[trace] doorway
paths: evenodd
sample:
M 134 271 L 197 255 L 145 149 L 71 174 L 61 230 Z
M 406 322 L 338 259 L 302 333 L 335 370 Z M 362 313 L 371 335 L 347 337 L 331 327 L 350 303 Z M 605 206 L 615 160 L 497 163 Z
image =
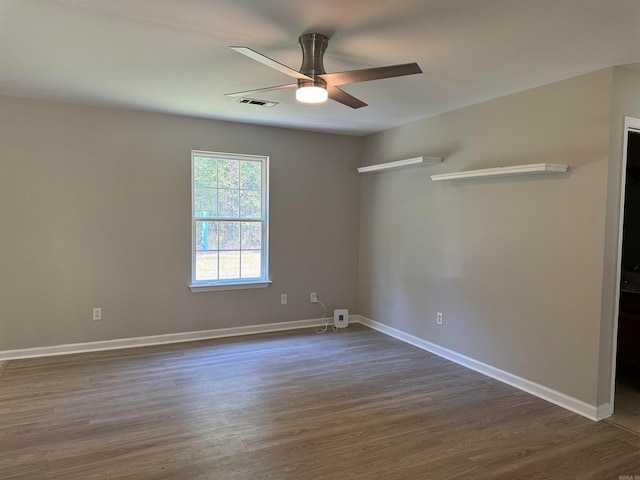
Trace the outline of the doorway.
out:
M 623 162 L 624 174 L 623 189 L 624 209 L 621 216 L 622 222 L 622 236 L 620 260 L 620 282 L 615 387 L 614 416 L 609 418 L 611 422 L 640 434 L 640 120 L 627 118 L 625 124 L 625 136 Z

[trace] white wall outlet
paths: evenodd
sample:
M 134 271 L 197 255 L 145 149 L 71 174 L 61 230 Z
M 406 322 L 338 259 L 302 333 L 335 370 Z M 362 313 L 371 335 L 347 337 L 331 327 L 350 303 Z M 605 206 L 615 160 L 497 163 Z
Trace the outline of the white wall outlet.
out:
M 287 303 L 287 294 L 281 294 L 281 305 L 286 305 Z
M 441 312 L 437 312 L 437 317 L 436 321 L 437 325 L 443 325 L 443 314 Z
M 337 328 L 344 328 L 348 327 L 349 319 L 349 314 L 347 309 L 334 309 L 334 326 Z
M 310 295 L 310 302 L 313 303 L 317 303 L 318 301 L 317 297 L 317 293 L 315 292 L 311 292 Z
M 102 312 L 101 308 L 93 308 L 93 320 L 96 321 L 101 320 L 102 318 Z

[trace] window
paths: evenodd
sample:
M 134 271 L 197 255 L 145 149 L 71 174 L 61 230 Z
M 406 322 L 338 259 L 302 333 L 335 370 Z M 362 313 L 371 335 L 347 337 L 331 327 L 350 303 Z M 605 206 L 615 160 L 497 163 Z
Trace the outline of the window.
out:
M 260 156 L 196 151 L 192 151 L 192 272 L 191 291 L 239 288 L 265 287 L 269 284 L 268 273 L 268 157 Z

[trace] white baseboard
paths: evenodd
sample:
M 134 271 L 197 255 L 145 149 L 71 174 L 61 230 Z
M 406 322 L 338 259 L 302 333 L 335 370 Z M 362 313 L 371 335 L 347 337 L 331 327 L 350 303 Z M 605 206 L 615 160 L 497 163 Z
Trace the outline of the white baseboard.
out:
M 255 334 L 323 326 L 323 319 L 314 319 L 197 331 L 80 343 L 0 351 L 0 361 L 117 349 L 194 341 Z M 349 315 L 349 322 L 362 324 L 380 332 L 432 353 L 536 396 L 595 421 L 606 418 L 612 414 L 612 406 L 608 403 L 596 407 L 557 391 L 483 363 L 394 328 L 360 315 Z M 331 323 L 332 318 L 325 319 Z
M 197 331 L 129 338 L 110 340 L 68 344 L 30 348 L 0 351 L 0 361 L 88 352 L 175 343 L 237 336 L 323 326 L 323 319 L 313 319 L 246 326 Z
M 594 421 L 598 421 L 611 415 L 611 406 L 607 404 L 597 407 L 547 387 L 470 358 L 420 338 L 368 318 L 358 315 L 354 321 L 386 334 L 451 361 L 495 379 L 543 399 Z
M 604 403 L 606 404 L 599 405 L 596 410 L 596 420 L 599 421 L 603 419 L 607 418 L 613 415 L 614 411 L 613 406 L 611 403 Z

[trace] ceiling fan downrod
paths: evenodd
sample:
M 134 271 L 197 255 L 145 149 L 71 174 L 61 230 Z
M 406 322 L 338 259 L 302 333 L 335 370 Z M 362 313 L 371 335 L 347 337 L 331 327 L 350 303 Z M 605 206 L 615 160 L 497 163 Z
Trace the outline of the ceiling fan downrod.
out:
M 326 88 L 327 84 L 326 81 L 318 77 L 318 76 L 326 73 L 323 63 L 323 57 L 328 44 L 329 39 L 324 35 L 316 33 L 308 33 L 299 36 L 298 42 L 302 50 L 303 57 L 300 72 L 314 80 L 298 79 L 298 86 L 316 86 Z

